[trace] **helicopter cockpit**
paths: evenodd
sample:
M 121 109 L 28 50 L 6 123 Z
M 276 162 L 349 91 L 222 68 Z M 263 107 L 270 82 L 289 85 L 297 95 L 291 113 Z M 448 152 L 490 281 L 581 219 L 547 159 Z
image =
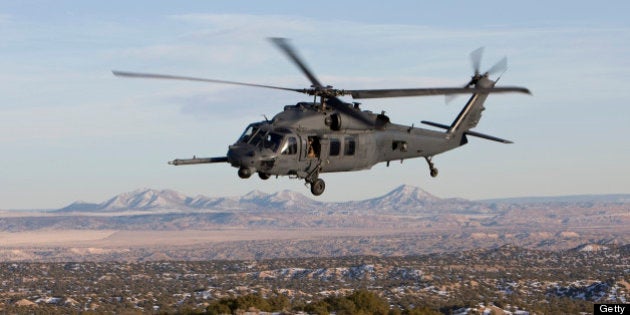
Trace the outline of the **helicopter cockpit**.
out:
M 258 143 L 261 139 L 262 136 L 260 130 L 261 132 L 260 127 L 261 123 L 254 123 L 249 125 L 240 137 L 237 143 L 250 143 L 254 144 Z
M 249 145 L 262 149 L 268 149 L 275 153 L 286 154 L 293 154 L 297 153 L 297 142 L 295 137 L 287 137 L 290 131 L 281 129 L 277 130 L 265 128 L 264 123 L 255 123 L 249 125 L 236 143 L 250 144 Z

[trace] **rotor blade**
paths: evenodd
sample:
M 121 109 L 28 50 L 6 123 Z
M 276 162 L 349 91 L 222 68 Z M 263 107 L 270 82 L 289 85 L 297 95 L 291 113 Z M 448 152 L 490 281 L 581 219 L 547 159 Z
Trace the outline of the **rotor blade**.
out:
M 298 55 L 296 49 L 291 46 L 286 38 L 270 38 L 271 41 L 291 59 L 291 60 L 308 78 L 314 87 L 318 88 L 322 88 L 323 86 L 313 73 Z M 374 127 L 374 121 L 368 117 L 359 110 L 355 110 L 345 103 L 340 100 L 336 97 L 326 97 L 326 104 L 333 108 L 354 118 L 371 127 Z
M 306 93 L 306 90 L 302 89 L 296 89 L 281 87 L 248 83 L 232 81 L 209 79 L 192 77 L 160 74 L 141 73 L 118 71 L 111 71 L 115 76 L 137 78 L 163 79 L 176 80 L 182 80 L 215 83 L 226 84 L 246 86 L 273 89 L 291 91 L 303 93 Z
M 296 50 L 291 46 L 286 38 L 270 38 L 271 41 L 291 59 L 296 66 L 308 77 L 313 86 L 318 87 L 324 87 L 314 75 L 313 73 L 306 65 L 298 55 Z
M 446 94 L 445 97 L 445 104 L 447 104 L 447 105 L 453 101 L 455 99 L 456 99 L 459 94 Z M 462 87 L 468 89 L 470 85 L 470 83 L 467 84 Z
M 416 96 L 442 95 L 463 94 L 486 93 L 504 93 L 515 92 L 531 94 L 527 88 L 521 87 L 504 87 L 482 88 L 463 88 L 458 87 L 454 88 L 422 88 L 400 89 L 361 90 L 346 90 L 345 92 L 350 93 L 354 99 L 378 98 L 405 97 Z
M 489 69 L 488 69 L 486 73 L 489 74 L 499 73 L 503 72 L 507 70 L 507 57 L 504 57 L 498 62 Z
M 471 65 L 472 63 L 473 69 L 475 74 L 479 74 L 480 72 L 481 61 L 484 49 L 484 47 L 482 46 L 475 50 L 470 53 Z

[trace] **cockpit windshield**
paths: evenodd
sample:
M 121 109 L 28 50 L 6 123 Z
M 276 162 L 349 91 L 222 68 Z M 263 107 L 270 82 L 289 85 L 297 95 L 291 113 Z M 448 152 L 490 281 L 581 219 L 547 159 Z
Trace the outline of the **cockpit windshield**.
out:
M 246 129 L 241 136 L 238 141 L 240 143 L 250 143 L 256 145 L 262 138 L 262 133 L 264 132 L 260 132 L 260 129 L 258 124 L 250 124 Z
M 261 128 L 260 124 L 256 123 L 248 126 L 239 139 L 237 143 L 245 143 L 259 147 L 265 149 L 270 149 L 274 152 L 277 152 L 284 139 L 284 135 L 279 133 L 273 132 L 266 128 Z

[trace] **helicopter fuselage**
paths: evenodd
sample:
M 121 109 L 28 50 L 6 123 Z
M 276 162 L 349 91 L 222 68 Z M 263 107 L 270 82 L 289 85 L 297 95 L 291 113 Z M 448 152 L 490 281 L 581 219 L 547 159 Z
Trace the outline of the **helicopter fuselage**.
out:
M 378 163 L 420 157 L 428 157 L 455 148 L 461 144 L 460 139 L 451 139 L 443 132 L 389 123 L 389 119 L 384 114 L 376 115 L 368 111 L 362 111 L 365 115 L 375 120 L 382 127 L 368 129 L 354 118 L 326 107 L 320 103 L 302 103 L 285 106 L 284 111 L 278 114 L 270 121 L 264 121 L 251 124 L 235 144 L 229 147 L 226 160 L 233 166 L 239 168 L 239 176 L 246 178 L 257 172 L 263 178 L 267 178 L 271 175 L 281 176 L 286 175 L 307 179 L 320 173 L 354 171 L 368 169 Z M 353 110 L 359 110 L 357 105 Z

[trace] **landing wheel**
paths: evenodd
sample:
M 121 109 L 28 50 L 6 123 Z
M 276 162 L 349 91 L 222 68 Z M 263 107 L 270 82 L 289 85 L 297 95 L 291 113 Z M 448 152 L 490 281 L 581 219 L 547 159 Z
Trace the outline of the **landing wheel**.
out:
M 270 178 L 270 174 L 261 172 L 258 172 L 259 178 L 263 180 L 266 180 Z
M 431 167 L 430 172 L 431 177 L 436 177 L 438 174 L 438 169 L 436 168 L 432 168 Z
M 436 168 L 435 167 L 432 161 L 432 157 L 425 157 L 425 159 L 427 162 L 429 166 L 430 172 L 431 177 L 436 177 L 438 174 L 438 169 Z
M 318 178 L 311 182 L 311 191 L 313 195 L 318 196 L 322 194 L 324 192 L 325 188 L 325 184 L 324 180 Z
M 238 176 L 243 179 L 247 179 L 247 178 L 251 177 L 252 173 L 252 170 L 247 168 L 240 168 L 238 171 Z

